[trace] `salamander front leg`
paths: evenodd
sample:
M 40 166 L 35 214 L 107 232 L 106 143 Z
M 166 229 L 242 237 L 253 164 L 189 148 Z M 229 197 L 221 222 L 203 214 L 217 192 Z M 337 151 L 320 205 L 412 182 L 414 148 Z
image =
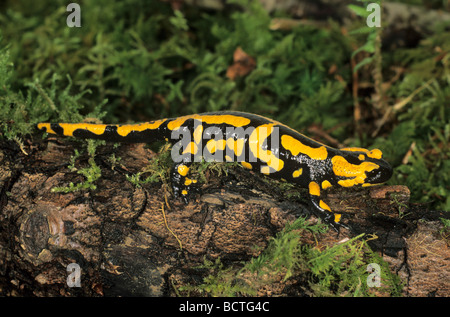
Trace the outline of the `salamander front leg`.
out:
M 320 187 L 316 182 L 310 182 L 309 187 L 309 192 L 311 201 L 316 209 L 318 210 L 321 216 L 325 221 L 328 224 L 334 228 L 338 233 L 341 226 L 345 226 L 340 223 L 341 215 L 337 213 L 333 213 L 331 209 L 321 198 Z
M 171 171 L 171 183 L 175 199 L 179 197 L 187 204 L 189 199 L 187 198 L 190 186 L 192 183 L 196 183 L 196 180 L 193 180 L 187 177 L 190 167 L 191 163 L 179 162 L 174 164 Z

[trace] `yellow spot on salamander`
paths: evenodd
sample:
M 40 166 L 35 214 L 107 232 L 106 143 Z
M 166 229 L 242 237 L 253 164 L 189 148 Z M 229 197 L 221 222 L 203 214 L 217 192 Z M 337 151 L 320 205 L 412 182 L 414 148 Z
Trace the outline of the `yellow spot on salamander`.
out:
M 382 157 L 382 151 L 378 149 L 374 149 L 368 152 L 367 156 L 375 159 L 381 159 Z
M 246 168 L 251 170 L 252 169 L 252 165 L 249 163 L 244 161 L 240 163 L 242 164 L 242 166 Z
M 249 124 L 252 121 L 249 119 L 244 117 L 232 115 L 205 115 L 196 114 L 190 115 L 174 119 L 168 123 L 167 128 L 171 130 L 177 129 L 182 126 L 185 121 L 189 119 L 196 119 L 206 123 L 207 124 L 221 124 L 225 123 L 232 126 L 237 127 L 241 127 Z
M 365 160 L 365 156 L 362 154 L 361 153 L 358 157 L 359 160 L 364 161 Z
M 243 151 L 244 147 L 245 141 L 244 139 L 239 139 L 235 140 L 232 138 L 228 138 L 230 139 L 227 139 L 226 143 L 228 147 L 229 148 L 234 151 L 236 157 L 239 157 Z
M 37 126 L 39 130 L 43 130 L 45 127 L 46 132 L 52 134 L 56 134 L 56 132 L 51 129 L 51 127 L 50 123 L 39 123 Z
M 298 140 L 289 135 L 281 135 L 281 143 L 284 148 L 290 151 L 292 155 L 296 156 L 300 153 L 304 154 L 308 156 L 312 159 L 319 160 L 325 160 L 328 156 L 328 152 L 325 146 L 322 146 L 318 148 L 313 148 L 303 144 Z
M 319 185 L 315 182 L 310 182 L 309 185 L 309 193 L 312 195 L 316 196 L 320 196 L 320 189 Z
M 167 124 L 167 128 L 171 130 L 173 130 L 177 129 L 187 120 L 194 117 L 194 115 L 190 116 L 186 116 L 175 119 L 174 119 Z
M 362 148 L 355 147 L 352 147 L 348 148 L 343 148 L 340 150 L 345 151 L 364 152 L 368 157 L 376 159 L 381 159 L 382 157 L 382 151 L 378 149 L 369 150 Z
M 189 170 L 189 169 L 190 168 L 185 165 L 179 165 L 177 170 L 180 175 L 182 176 L 186 176 Z
M 267 166 L 261 166 L 261 173 L 265 174 L 270 173 L 270 168 L 276 171 L 280 171 L 284 166 L 284 161 L 280 160 L 277 156 L 273 154 L 271 150 L 264 150 L 262 146 L 265 140 L 269 138 L 274 129 L 273 124 L 266 124 L 257 127 L 250 135 L 248 139 L 249 149 L 255 157 L 256 157 L 267 164 Z
M 355 177 L 355 178 L 343 180 L 339 180 L 338 183 L 340 186 L 345 187 L 351 187 L 359 184 L 363 184 L 365 178 L 361 177 Z
M 74 124 L 68 123 L 60 123 L 59 125 L 63 130 L 63 134 L 66 136 L 73 136 L 73 132 L 78 129 L 90 131 L 91 132 L 98 135 L 102 135 L 105 131 L 105 128 L 108 126 L 104 124 L 96 124 L 78 123 Z
M 303 171 L 302 168 L 298 168 L 300 169 L 295 170 L 292 175 L 294 177 L 292 178 L 297 178 L 301 176 Z
M 344 151 L 361 152 L 367 153 L 368 151 L 367 149 L 356 147 L 349 147 L 347 148 L 341 148 L 340 150 Z
M 117 125 L 117 133 L 121 136 L 125 137 L 126 136 L 131 132 L 135 131 L 140 132 L 149 129 L 149 130 L 153 130 L 159 128 L 162 123 L 166 121 L 167 120 L 163 119 L 161 120 L 160 120 L 138 124 L 121 125 Z
M 335 223 L 339 223 L 341 219 L 342 214 L 341 216 L 341 214 L 336 214 L 335 213 L 334 218 Z
M 372 162 L 365 161 L 358 165 L 349 163 L 344 157 L 337 155 L 331 159 L 333 171 L 336 176 L 347 177 L 347 179 L 338 181 L 338 184 L 344 187 L 351 187 L 355 185 L 362 184 L 364 183 L 366 178 L 367 178 L 366 173 L 378 168 L 380 166 Z
M 270 167 L 268 166 L 261 166 L 260 171 L 262 174 L 269 175 L 271 172 Z
M 187 186 L 191 185 L 193 183 L 197 183 L 197 180 L 188 178 L 186 178 L 185 181 L 184 185 Z
M 328 180 L 324 180 L 321 185 L 322 187 L 322 189 L 326 189 L 333 186 L 331 184 Z
M 242 127 L 246 125 L 250 124 L 251 120 L 247 118 L 239 116 L 231 115 L 202 115 L 204 116 L 199 115 L 200 119 L 204 122 L 208 124 L 221 124 L 226 123 L 235 127 Z
M 195 142 L 190 142 L 187 146 L 183 152 L 183 154 L 189 153 L 190 154 L 194 154 L 194 155 L 196 154 L 198 149 L 197 144 L 193 143 Z
M 319 205 L 322 209 L 326 210 L 331 211 L 331 209 L 326 203 L 321 200 L 320 199 Z
M 188 194 L 187 190 L 182 190 L 182 195 L 185 196 Z
M 226 141 L 222 139 L 217 141 L 213 139 L 212 139 L 208 141 L 206 145 L 206 149 L 210 152 L 209 153 L 213 154 L 218 150 L 224 150 L 226 145 Z
M 199 126 L 195 128 L 193 135 L 194 138 L 194 142 L 198 144 L 201 142 L 202 138 L 203 131 L 203 127 L 204 126 L 200 125 Z

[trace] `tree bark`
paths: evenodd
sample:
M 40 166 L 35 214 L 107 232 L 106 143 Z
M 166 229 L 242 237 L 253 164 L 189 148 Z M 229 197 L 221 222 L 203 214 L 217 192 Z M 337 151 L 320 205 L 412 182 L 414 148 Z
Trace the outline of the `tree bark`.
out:
M 207 171 L 207 182 L 199 187 L 187 205 L 173 198 L 167 188 L 159 183 L 135 187 L 125 176 L 141 171 L 155 154 L 142 144 L 122 145 L 116 149 L 109 145 L 101 147 L 95 159 L 103 172 L 95 190 L 64 193 L 52 192 L 52 188 L 85 181 L 83 177 L 67 168 L 74 147 L 80 148 L 79 144 L 57 138 L 28 144 L 26 156 L 12 142 L 0 142 L 0 296 L 177 296 L 177 287 L 188 281 L 193 283 L 202 281 L 201 271 L 192 269 L 202 264 L 205 258 L 230 263 L 240 263 L 260 254 L 274 235 L 299 216 L 308 216 L 310 208 L 306 200 L 296 199 L 286 200 L 280 190 L 263 181 L 263 177 L 238 167 L 230 168 L 228 175 L 217 176 Z M 357 190 L 330 191 L 325 199 L 335 212 L 345 212 L 343 220 L 351 229 L 343 229 L 339 236 L 332 230 L 318 237 L 320 243 L 332 245 L 347 237 L 351 238 L 362 232 L 373 233 L 379 237 L 370 243 L 391 263 L 392 269 L 406 281 L 404 293 L 409 296 L 449 296 L 449 280 L 442 277 L 449 272 L 448 236 L 441 232 L 443 224 L 437 219 L 445 213 L 423 211 L 408 205 L 409 191 L 405 186 L 384 186 Z M 271 289 L 261 290 L 260 295 L 288 295 L 282 281 Z M 73 262 L 80 268 L 79 287 L 72 287 L 77 280 L 76 271 L 67 268 Z M 75 166 L 87 166 L 87 155 L 80 155 Z M 111 164 L 109 158 L 113 153 L 122 159 L 119 164 Z M 308 221 L 318 221 L 312 214 Z

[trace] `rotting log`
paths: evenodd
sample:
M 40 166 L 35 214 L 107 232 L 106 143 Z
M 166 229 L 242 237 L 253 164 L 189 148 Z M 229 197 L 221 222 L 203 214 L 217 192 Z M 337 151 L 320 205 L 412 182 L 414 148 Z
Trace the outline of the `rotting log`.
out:
M 102 147 L 95 159 L 102 171 L 96 190 L 67 193 L 52 192 L 52 188 L 83 181 L 83 177 L 67 168 L 75 147 L 80 147 L 68 140 L 51 139 L 29 144 L 26 156 L 11 142 L 0 142 L 0 296 L 175 296 L 177 292 L 174 287 L 187 282 L 202 281 L 201 273 L 192 269 L 203 263 L 205 258 L 239 263 L 259 255 L 274 235 L 299 216 L 309 216 L 307 201 L 283 199 L 281 191 L 263 181 L 262 177 L 240 168 L 230 169 L 228 175 L 218 178 L 211 173 L 188 205 L 173 199 L 165 186 L 152 184 L 136 187 L 127 180 L 126 175 L 140 172 L 155 154 L 142 144 L 122 145 L 116 149 L 108 145 Z M 402 277 L 406 285 L 404 294 L 410 296 L 449 296 L 449 281 L 443 276 L 449 272 L 448 236 L 441 232 L 442 224 L 438 219 L 445 213 L 427 212 L 409 206 L 409 190 L 403 186 L 378 186 L 355 191 L 351 190 L 330 191 L 325 199 L 334 211 L 345 213 L 343 220 L 352 230 L 342 229 L 339 236 L 332 230 L 318 237 L 306 237 L 302 242 L 331 245 L 365 232 L 379 237 L 370 242 L 391 264 L 393 270 Z M 290 280 L 260 291 L 258 295 L 296 295 L 296 291 L 285 293 Z M 76 263 L 81 268 L 80 287 L 68 287 L 69 263 Z M 122 159 L 119 165 L 113 167 L 107 158 L 113 153 Z M 77 159 L 76 166 L 87 165 L 87 155 L 82 155 Z M 313 214 L 308 221 L 318 221 Z

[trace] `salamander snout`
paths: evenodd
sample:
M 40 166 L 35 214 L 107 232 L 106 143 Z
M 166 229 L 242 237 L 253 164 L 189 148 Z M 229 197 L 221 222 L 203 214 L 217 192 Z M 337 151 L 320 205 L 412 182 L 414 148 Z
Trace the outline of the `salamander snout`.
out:
M 379 167 L 367 172 L 366 173 L 367 177 L 365 183 L 374 184 L 384 183 L 390 179 L 393 173 L 393 170 L 390 164 L 386 161 L 382 159 L 380 159 L 375 162 L 376 161 L 373 162 L 379 166 Z

